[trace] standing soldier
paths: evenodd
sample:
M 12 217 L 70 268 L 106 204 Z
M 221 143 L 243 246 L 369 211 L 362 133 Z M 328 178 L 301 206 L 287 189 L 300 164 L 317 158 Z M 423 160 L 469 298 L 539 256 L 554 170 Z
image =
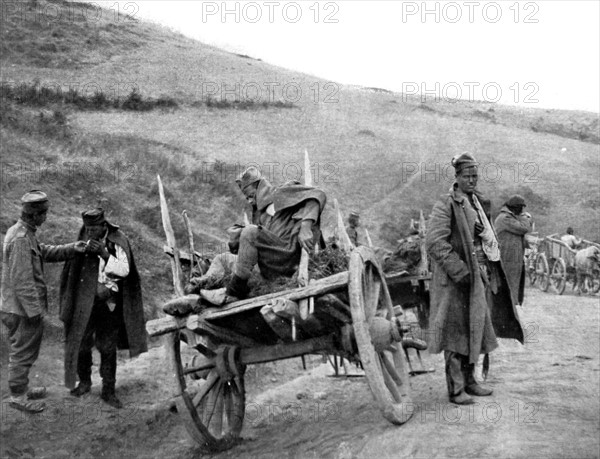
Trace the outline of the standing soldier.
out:
M 33 190 L 22 196 L 22 210 L 20 220 L 7 231 L 3 246 L 0 311 L 2 321 L 7 328 L 10 346 L 9 357 L 8 381 L 10 391 L 9 406 L 26 412 L 37 413 L 43 411 L 45 404 L 28 400 L 43 398 L 47 392 L 44 387 L 28 389 L 30 369 L 39 355 L 43 333 L 43 316 L 48 312 L 47 289 L 44 277 L 44 262 L 60 262 L 71 258 L 85 250 L 85 243 L 81 242 L 56 246 L 38 243 L 35 233 L 46 220 L 50 205 L 46 194 L 38 190 Z
M 524 252 L 527 245 L 525 238 L 525 234 L 531 231 L 531 215 L 522 211 L 526 206 L 524 198 L 519 195 L 514 195 L 505 203 L 495 221 L 495 228 L 498 235 L 498 240 L 500 245 L 501 257 L 507 280 L 510 288 L 513 304 L 518 305 L 523 305 L 525 280 Z
M 92 346 L 96 346 L 101 355 L 100 374 L 103 384 L 101 398 L 116 409 L 123 406 L 115 393 L 117 357 L 117 348 L 128 349 L 132 358 L 147 350 L 140 281 L 129 242 L 119 228 L 106 220 L 102 209 L 98 208 L 81 213 L 84 225 L 79 234 L 79 241 L 86 240 L 88 247 L 86 253 L 65 265 L 61 279 L 61 319 L 65 324 L 66 339 L 65 358 L 65 386 L 71 390 L 72 395 L 79 397 L 91 390 Z M 80 383 L 75 387 L 76 375 Z
M 360 224 L 360 217 L 357 211 L 351 211 L 348 218 L 348 222 L 347 233 L 352 244 L 356 247 L 363 244 L 359 244 L 358 228 Z
M 478 178 L 478 164 L 470 154 L 465 153 L 452 159 L 456 175 L 455 182 L 449 192 L 436 203 L 432 211 L 426 237 L 426 247 L 432 263 L 430 330 L 430 352 L 436 353 L 444 351 L 447 384 L 450 401 L 456 404 L 473 404 L 472 396 L 490 396 L 493 390 L 479 384 L 474 375 L 475 366 L 480 354 L 487 354 L 498 346 L 496 336 L 517 339 L 523 344 L 523 332 L 515 309 L 512 304 L 500 262 L 500 254 L 495 234 L 482 204 L 483 199 L 476 190 Z

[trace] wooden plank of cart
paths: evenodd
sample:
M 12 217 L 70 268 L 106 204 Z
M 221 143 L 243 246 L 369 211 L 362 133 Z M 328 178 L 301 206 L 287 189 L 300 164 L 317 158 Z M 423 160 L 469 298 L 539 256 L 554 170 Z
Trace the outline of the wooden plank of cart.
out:
M 422 258 L 418 276 L 407 276 L 405 272 L 384 275 L 372 249 L 368 247 L 357 247 L 350 253 L 348 270 L 320 279 L 311 281 L 308 285 L 234 302 L 220 307 L 208 307 L 200 313 L 181 318 L 169 316 L 147 322 L 146 327 L 150 336 L 162 336 L 174 379 L 174 395 L 179 412 L 184 418 L 184 425 L 194 440 L 205 449 L 215 451 L 231 448 L 239 439 L 245 412 L 244 372 L 247 366 L 312 354 L 327 354 L 339 356 L 362 365 L 375 400 L 385 419 L 395 424 L 402 424 L 410 418 L 412 411 L 406 358 L 402 344 L 403 329 L 395 312 L 388 285 L 419 286 L 417 291 L 423 291 L 425 282 L 429 277 L 426 256 Z M 175 291 L 180 298 L 183 294 L 180 259 L 183 254 L 177 249 L 162 184 L 158 176 L 161 206 L 168 247 L 174 255 L 171 259 Z M 189 260 L 192 264 L 195 257 L 191 242 Z M 344 240 L 349 241 L 341 223 Z M 424 223 L 420 229 L 424 235 Z
M 361 363 L 375 400 L 385 419 L 394 424 L 403 424 L 411 416 L 408 372 L 402 345 L 402 328 L 395 314 L 385 277 L 371 248 L 358 246 L 350 255 L 349 270 L 312 282 L 305 287 L 282 291 L 231 303 L 219 308 L 211 308 L 183 319 L 167 317 L 147 322 L 149 336 L 164 335 L 164 342 L 174 378 L 176 402 L 187 429 L 195 441 L 209 450 L 227 449 L 237 443 L 242 427 L 245 405 L 244 373 L 246 366 L 311 354 L 328 353 Z M 314 298 L 314 311 L 305 319 L 301 319 L 297 306 L 300 300 Z M 429 276 L 401 276 L 389 274 L 390 282 L 412 283 L 427 280 Z

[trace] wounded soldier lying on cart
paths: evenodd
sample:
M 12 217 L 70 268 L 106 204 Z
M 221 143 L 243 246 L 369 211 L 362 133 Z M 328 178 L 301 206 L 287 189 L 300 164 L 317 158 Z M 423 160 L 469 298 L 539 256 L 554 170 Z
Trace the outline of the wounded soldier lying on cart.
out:
M 214 259 L 210 269 L 204 276 L 192 280 L 190 285 L 186 287 L 186 293 L 198 293 L 204 301 L 217 306 L 247 298 L 249 292 L 248 283 L 254 269 L 257 265 L 261 276 L 267 280 L 282 276 L 291 277 L 297 271 L 303 248 L 311 254 L 316 243 L 321 243 L 322 239 L 320 229 L 321 215 L 326 203 L 326 195 L 321 189 L 294 183 L 276 187 L 263 177 L 256 167 L 248 167 L 236 181 L 252 209 L 251 224 L 230 228 L 230 249 L 232 253 L 220 254 Z M 192 310 L 185 305 L 194 300 L 188 296 L 165 305 L 165 312 L 172 314 L 184 314 Z M 210 290 L 205 287 L 218 287 L 218 280 L 226 277 L 231 274 L 226 287 Z M 234 241 L 239 233 L 239 249 Z

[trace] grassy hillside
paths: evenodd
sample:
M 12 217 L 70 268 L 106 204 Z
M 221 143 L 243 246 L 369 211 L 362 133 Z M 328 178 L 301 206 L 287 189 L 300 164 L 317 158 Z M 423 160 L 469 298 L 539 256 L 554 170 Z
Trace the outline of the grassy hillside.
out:
M 331 197 L 339 200 L 343 211 L 357 209 L 376 244 L 389 244 L 399 237 L 421 208 L 428 214 L 435 199 L 451 185 L 450 157 L 469 149 L 482 164 L 481 189 L 491 197 L 496 210 L 511 192 L 525 195 L 541 235 L 563 231 L 568 224 L 586 238 L 600 240 L 598 181 L 598 115 L 592 113 L 512 108 L 483 103 L 427 103 L 384 91 L 343 86 L 210 47 L 154 25 L 135 21 L 84 5 L 40 0 L 24 4 L 22 11 L 5 10 L 0 51 L 1 78 L 4 83 L 0 124 L 2 165 L 1 232 L 5 232 L 18 216 L 18 198 L 31 187 L 47 190 L 53 201 L 52 214 L 40 234 L 42 241 L 59 242 L 72 240 L 79 228 L 79 212 L 88 206 L 101 202 L 132 239 L 141 270 L 149 312 L 172 293 L 169 266 L 161 248 L 163 243 L 155 176 L 159 172 L 167 189 L 173 222 L 182 245 L 185 241 L 181 211 L 186 208 L 192 218 L 197 245 L 208 251 L 215 249 L 224 237 L 223 229 L 240 217 L 243 204 L 232 180 L 245 164 L 258 163 L 276 184 L 301 174 L 304 148 L 310 152 L 314 179 Z M 50 5 L 71 12 L 51 21 L 25 11 Z M 325 213 L 325 225 L 333 224 L 331 206 Z M 49 272 L 53 284 L 59 274 L 57 267 Z

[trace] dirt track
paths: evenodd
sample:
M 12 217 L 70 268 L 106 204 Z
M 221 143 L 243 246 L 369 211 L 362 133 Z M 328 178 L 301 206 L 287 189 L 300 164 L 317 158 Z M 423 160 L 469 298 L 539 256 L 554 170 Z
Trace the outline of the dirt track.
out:
M 413 377 L 411 381 L 413 391 L 412 420 L 400 427 L 387 423 L 373 405 L 365 377 L 331 378 L 332 368 L 312 358 L 307 372 L 302 370 L 298 359 L 250 368 L 247 377 L 247 407 L 242 443 L 231 450 L 211 457 L 222 458 L 253 457 L 330 457 L 339 458 L 362 457 L 528 457 L 600 457 L 599 369 L 599 297 L 559 296 L 529 288 L 521 317 L 527 333 L 527 345 L 504 341 L 493 355 L 489 382 L 495 389 L 494 396 L 478 399 L 478 404 L 470 407 L 457 407 L 447 402 L 441 355 L 426 356 L 425 362 L 436 369 L 434 373 Z M 189 439 L 176 414 L 167 408 L 171 385 L 161 347 L 138 359 L 120 361 L 117 391 L 126 407 L 118 412 L 99 402 L 99 385 L 95 385 L 91 395 L 81 400 L 73 399 L 62 386 L 62 347 L 48 341 L 33 371 L 34 381 L 49 386 L 48 409 L 43 414 L 31 416 L 16 412 L 3 403 L 1 414 L 2 438 L 1 457 L 175 457 L 190 458 L 199 456 L 200 452 Z M 2 368 L 2 393 L 6 395 L 6 356 L 3 347 Z

